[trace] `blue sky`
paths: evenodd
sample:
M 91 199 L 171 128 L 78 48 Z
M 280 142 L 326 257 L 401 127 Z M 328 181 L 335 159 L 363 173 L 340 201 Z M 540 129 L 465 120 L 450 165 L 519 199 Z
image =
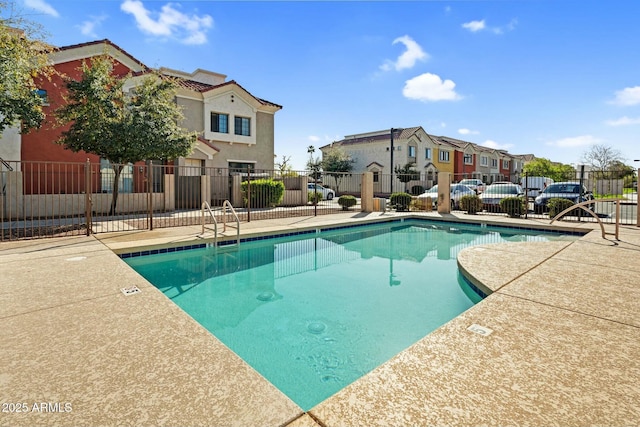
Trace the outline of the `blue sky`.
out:
M 279 159 L 286 154 L 296 170 L 305 168 L 308 145 L 319 147 L 348 135 L 397 127 L 422 126 L 429 134 L 449 136 L 519 154 L 530 153 L 565 163 L 578 163 L 592 144 L 603 144 L 618 150 L 629 165 L 640 166 L 640 128 L 640 2 L 636 0 L 509 0 L 487 1 L 233 1 L 180 1 L 116 0 L 105 1 L 15 0 L 29 19 L 45 26 L 51 44 L 61 46 L 107 38 L 150 67 L 167 67 L 190 72 L 199 67 L 228 75 L 256 96 L 284 106 L 276 115 L 275 151 Z

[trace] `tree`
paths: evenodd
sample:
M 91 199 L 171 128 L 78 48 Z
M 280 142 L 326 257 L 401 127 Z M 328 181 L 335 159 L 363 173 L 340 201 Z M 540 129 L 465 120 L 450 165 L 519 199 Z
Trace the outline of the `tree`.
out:
M 571 176 L 575 176 L 575 172 L 572 166 L 559 163 L 552 162 L 548 159 L 544 158 L 537 158 L 523 166 L 523 172 L 530 176 L 539 176 L 552 178 L 555 181 L 562 181 L 566 180 Z
M 54 71 L 49 63 L 46 51 L 48 47 L 43 41 L 39 27 L 14 13 L 14 6 L 5 2 L 0 2 L 0 135 L 8 127 L 12 126 L 20 120 L 22 132 L 27 132 L 32 129 L 40 127 L 45 117 L 42 107 L 43 100 L 36 83 L 38 79 L 49 78 Z
M 622 163 L 622 157 L 620 152 L 612 148 L 612 147 L 601 144 L 594 144 L 582 155 L 582 161 L 591 166 L 594 171 L 601 176 L 604 176 L 606 171 L 608 171 L 614 165 L 618 163 Z
M 155 74 L 144 77 L 139 85 L 127 94 L 122 90 L 126 79 L 114 76 L 112 72 L 114 64 L 109 57 L 103 56 L 94 59 L 91 64 L 83 63 L 81 81 L 67 80 L 66 85 L 68 91 L 67 104 L 55 111 L 60 125 L 72 124 L 64 131 L 56 142 L 75 152 L 82 151 L 95 154 L 110 161 L 114 173 L 113 195 L 110 216 L 116 212 L 120 173 L 127 164 L 152 159 L 172 159 L 188 155 L 192 150 L 197 136 L 179 127 L 178 123 L 183 117 L 181 110 L 174 100 L 177 84 L 174 80 Z
M 407 192 L 407 183 L 411 181 L 420 179 L 420 173 L 415 168 L 415 163 L 408 163 L 401 167 L 398 165 L 395 166 L 395 172 L 396 176 L 401 182 L 405 184 L 405 192 Z
M 313 155 L 315 151 L 315 146 L 311 145 L 306 149 L 309 154 L 309 159 L 307 162 L 307 169 L 311 172 L 311 176 L 315 181 L 319 180 L 322 174 L 321 173 L 322 166 L 321 161 L 318 157 L 314 158 Z
M 321 163 L 323 171 L 328 175 L 334 178 L 336 185 L 336 193 L 339 193 L 339 184 L 344 175 L 352 170 L 354 161 L 351 157 L 347 155 L 345 151 L 337 147 L 332 148 L 324 155 Z
M 282 155 L 282 160 L 279 162 L 275 162 L 276 168 L 280 177 L 284 177 L 297 176 L 296 172 L 292 170 L 292 166 L 289 163 L 291 156 Z

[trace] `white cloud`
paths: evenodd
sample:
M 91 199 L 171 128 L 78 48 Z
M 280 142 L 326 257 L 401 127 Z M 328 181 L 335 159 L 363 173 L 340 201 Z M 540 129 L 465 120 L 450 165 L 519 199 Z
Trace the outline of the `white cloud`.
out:
M 611 103 L 618 105 L 625 106 L 630 106 L 640 104 L 640 86 L 636 86 L 634 87 L 629 87 L 619 91 L 616 91 L 615 95 L 616 95 L 615 99 Z
M 458 133 L 464 135 L 471 135 L 471 134 L 475 135 L 481 133 L 478 131 L 476 131 L 464 128 L 460 128 L 462 129 L 458 129 Z
M 515 145 L 511 144 L 500 144 L 496 142 L 491 140 L 488 140 L 483 143 L 479 145 L 493 149 L 502 150 L 507 150 Z
M 142 31 L 150 35 L 167 37 L 179 40 L 182 44 L 203 44 L 207 42 L 206 32 L 213 24 L 213 19 L 208 15 L 198 16 L 185 14 L 174 8 L 172 3 L 168 3 L 163 6 L 160 12 L 153 12 L 146 9 L 141 1 L 137 0 L 125 0 L 121 5 L 121 10 L 134 16 L 138 27 Z
M 559 140 L 547 142 L 546 145 L 553 146 L 560 148 L 570 148 L 588 146 L 600 143 L 603 141 L 590 135 L 583 135 L 581 136 L 565 138 Z
M 320 137 L 313 135 L 312 135 L 308 137 L 308 140 L 312 142 L 319 142 L 321 140 Z
M 406 50 L 399 56 L 395 62 L 388 60 L 382 65 L 379 67 L 384 71 L 389 71 L 392 69 L 399 71 L 411 68 L 415 65 L 417 61 L 426 61 L 430 56 L 424 51 L 420 45 L 407 35 L 399 37 L 394 40 L 392 44 L 396 44 L 401 43 L 405 46 Z
M 485 29 L 486 25 L 484 20 L 480 20 L 482 21 L 471 21 L 467 23 L 462 24 L 462 27 L 472 32 L 477 32 L 482 30 Z
M 414 99 L 426 102 L 433 101 L 453 101 L 463 98 L 455 92 L 455 88 L 456 84 L 451 80 L 443 80 L 437 75 L 429 73 L 425 73 L 406 81 L 403 90 L 403 95 L 410 99 Z
M 462 27 L 472 32 L 477 32 L 487 30 L 499 35 L 504 33 L 507 31 L 513 31 L 518 23 L 517 19 L 513 18 L 509 23 L 504 26 L 491 27 L 487 26 L 485 20 L 475 21 L 471 21 L 467 23 L 462 24 Z
M 53 7 L 43 0 L 24 0 L 25 6 L 33 9 L 37 11 L 51 16 L 58 17 L 59 14 Z
M 630 118 L 626 116 L 624 116 L 620 118 L 615 120 L 609 120 L 605 122 L 607 125 L 612 126 L 618 126 L 633 125 L 640 124 L 640 117 L 634 118 Z
M 75 26 L 79 28 L 82 34 L 88 36 L 96 38 L 98 37 L 95 31 L 96 27 L 100 26 L 103 21 L 107 19 L 107 15 L 102 15 L 100 16 L 90 16 L 91 20 L 84 21 L 79 25 Z

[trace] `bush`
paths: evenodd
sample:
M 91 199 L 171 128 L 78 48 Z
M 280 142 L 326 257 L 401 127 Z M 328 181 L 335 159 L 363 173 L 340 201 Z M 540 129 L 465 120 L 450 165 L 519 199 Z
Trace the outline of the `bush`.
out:
M 527 205 L 524 197 L 508 197 L 501 200 L 499 204 L 500 204 L 501 211 L 507 213 L 511 217 L 516 218 L 521 216 L 527 212 Z
M 258 179 L 251 181 L 250 190 L 250 199 L 247 198 L 249 187 L 249 182 L 247 181 L 242 182 L 241 189 L 245 204 L 250 203 L 249 207 L 256 208 L 273 207 L 280 203 L 283 199 L 284 195 L 285 187 L 282 181 L 278 181 L 271 179 Z
M 573 201 L 567 199 L 561 198 L 552 198 L 548 200 L 547 206 L 549 210 L 549 217 L 553 218 L 559 213 L 575 204 Z M 575 211 L 570 211 L 569 214 L 573 212 Z
M 474 214 L 481 211 L 483 207 L 482 201 L 478 195 L 466 195 L 461 198 L 459 204 L 460 204 L 460 208 L 470 214 Z
M 410 194 L 401 192 L 391 194 L 390 199 L 390 205 L 398 211 L 408 211 L 410 205 L 412 200 L 412 196 Z
M 425 190 L 423 186 L 419 185 L 413 185 L 411 189 L 411 194 L 414 195 L 419 195 L 423 193 L 424 193 Z
M 339 197 L 338 202 L 339 205 L 342 206 L 342 210 L 347 210 L 351 207 L 355 206 L 357 202 L 357 200 L 355 196 L 349 195 L 343 195 Z
M 309 191 L 308 194 L 308 202 L 313 204 L 317 204 L 319 202 L 323 199 L 323 197 L 322 193 L 313 191 Z

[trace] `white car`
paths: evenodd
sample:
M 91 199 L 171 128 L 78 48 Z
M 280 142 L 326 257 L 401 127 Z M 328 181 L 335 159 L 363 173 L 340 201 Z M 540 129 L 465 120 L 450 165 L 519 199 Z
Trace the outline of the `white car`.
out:
M 335 196 L 335 192 L 331 189 L 327 187 L 323 187 L 322 185 L 318 184 L 308 183 L 308 193 L 312 193 L 316 192 L 322 195 L 322 199 L 327 200 L 332 200 Z
M 460 209 L 460 200 L 463 196 L 468 195 L 476 195 L 476 192 L 468 186 L 460 184 L 451 184 L 450 189 L 451 205 L 452 209 Z M 419 195 L 418 198 L 422 198 L 431 197 L 434 209 L 437 205 L 438 195 L 438 186 L 434 185 L 432 188 Z
M 464 179 L 459 182 L 459 184 L 465 185 L 469 187 L 475 191 L 478 194 L 482 193 L 486 187 L 485 183 L 482 180 L 478 179 Z

